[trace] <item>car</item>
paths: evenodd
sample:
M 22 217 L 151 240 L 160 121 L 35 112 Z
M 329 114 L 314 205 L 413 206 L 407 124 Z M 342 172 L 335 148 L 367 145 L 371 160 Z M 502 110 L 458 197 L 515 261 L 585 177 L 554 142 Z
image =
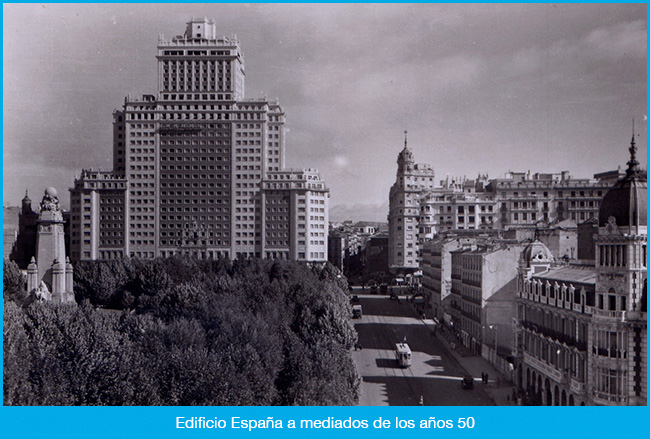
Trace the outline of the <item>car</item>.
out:
M 462 389 L 469 390 L 473 389 L 474 385 L 474 379 L 471 375 L 467 375 L 465 376 L 464 376 L 461 382 Z
M 359 298 L 358 295 L 353 295 L 351 298 L 351 302 L 359 302 Z
M 397 294 L 393 292 L 391 292 L 390 296 L 390 300 L 397 300 L 398 298 Z
M 360 305 L 353 305 L 352 310 L 352 318 L 354 319 L 358 318 L 362 318 L 362 306 Z

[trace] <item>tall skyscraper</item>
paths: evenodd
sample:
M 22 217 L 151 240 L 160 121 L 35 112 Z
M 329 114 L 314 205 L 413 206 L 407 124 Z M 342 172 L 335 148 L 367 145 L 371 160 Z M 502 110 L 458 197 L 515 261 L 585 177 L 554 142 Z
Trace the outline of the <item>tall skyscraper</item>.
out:
M 244 98 L 244 58 L 236 38 L 218 37 L 214 21 L 203 18 L 189 21 L 184 34 L 169 40 L 160 35 L 158 43 L 158 93 L 137 99 L 127 96 L 122 109 L 114 113 L 113 172 L 84 171 L 71 190 L 71 257 L 75 260 L 113 259 L 127 256 L 149 258 L 187 252 L 201 258 L 276 257 L 307 261 L 327 261 L 326 238 L 319 239 L 325 246 L 309 248 L 307 236 L 315 230 L 298 231 L 301 214 L 299 205 L 283 217 L 287 221 L 286 232 L 296 229 L 296 239 L 278 239 L 279 231 L 266 225 L 271 210 L 262 194 L 262 182 L 282 178 L 309 179 L 310 183 L 297 181 L 294 189 L 304 191 L 303 196 L 295 199 L 296 203 L 312 196 L 321 202 L 318 222 L 324 221 L 326 231 L 329 192 L 320 176 L 315 170 L 295 171 L 285 170 L 285 114 L 277 101 Z

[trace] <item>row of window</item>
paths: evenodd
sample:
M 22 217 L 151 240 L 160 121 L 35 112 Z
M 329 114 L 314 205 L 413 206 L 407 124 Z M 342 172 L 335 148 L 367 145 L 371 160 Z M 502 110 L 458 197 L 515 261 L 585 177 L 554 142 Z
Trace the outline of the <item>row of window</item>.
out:
M 211 179 L 209 180 L 222 179 L 229 180 L 230 176 L 227 174 L 171 174 L 164 173 L 161 175 L 161 179 L 168 179 L 187 180 L 191 179 L 198 180 L 202 180 Z M 221 183 L 215 183 L 216 187 L 222 187 L 226 188 L 230 185 L 226 182 Z
M 191 216 L 193 217 L 184 216 L 185 222 L 190 220 L 195 221 L 201 220 L 202 221 L 211 221 L 201 225 L 209 229 L 214 228 L 218 229 L 221 228 L 229 228 L 228 224 L 229 220 L 228 216 L 218 216 L 210 216 L 209 219 L 205 216 Z M 184 229 L 188 228 L 188 222 L 180 223 L 168 223 L 164 222 L 160 224 L 162 229 L 168 228 L 172 229 L 175 228 Z M 176 217 L 172 216 L 163 216 L 162 219 L 166 221 L 167 220 L 174 221 Z M 178 217 L 175 221 L 182 221 L 183 217 Z
M 220 94 L 199 94 L 179 93 L 181 94 L 173 93 L 163 93 L 163 100 L 179 101 L 190 100 L 216 100 L 221 101 L 225 100 L 228 101 L 232 100 L 232 96 L 230 93 Z M 226 109 L 230 108 L 226 105 Z

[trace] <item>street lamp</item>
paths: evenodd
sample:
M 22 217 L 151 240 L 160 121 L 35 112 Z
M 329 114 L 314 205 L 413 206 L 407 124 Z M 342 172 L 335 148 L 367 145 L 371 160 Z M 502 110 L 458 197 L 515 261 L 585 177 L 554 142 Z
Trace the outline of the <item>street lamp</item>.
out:
M 496 361 L 496 360 L 498 352 L 498 328 L 496 324 L 494 325 L 489 325 L 490 330 L 491 329 L 494 329 L 495 333 L 495 363 Z

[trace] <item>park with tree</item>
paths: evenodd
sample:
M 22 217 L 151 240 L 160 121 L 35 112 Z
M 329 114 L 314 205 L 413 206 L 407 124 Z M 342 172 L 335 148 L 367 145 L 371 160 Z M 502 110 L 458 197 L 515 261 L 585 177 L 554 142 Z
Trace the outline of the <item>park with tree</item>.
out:
M 360 383 L 350 352 L 358 337 L 349 319 L 351 314 L 346 279 L 331 265 L 314 267 L 287 261 L 256 260 L 200 260 L 179 256 L 152 260 L 127 259 L 118 261 L 80 262 L 75 265 L 74 282 L 76 305 L 58 305 L 37 300 L 25 292 L 24 279 L 15 263 L 4 261 L 3 325 L 4 405 L 351 405 L 357 402 Z

